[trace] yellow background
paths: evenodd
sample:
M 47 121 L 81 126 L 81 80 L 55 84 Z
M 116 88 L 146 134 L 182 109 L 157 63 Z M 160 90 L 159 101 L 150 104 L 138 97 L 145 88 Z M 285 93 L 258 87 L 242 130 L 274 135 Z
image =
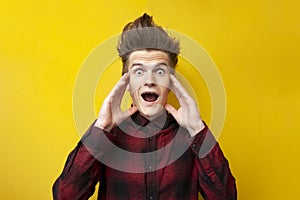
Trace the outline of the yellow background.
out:
M 275 0 L 271 1 L 251 0 L 203 1 L 199 0 L 179 1 L 170 0 L 136 1 L 117 1 L 113 0 L 91 1 L 31 1 L 0 1 L 0 113 L 1 154 L 0 177 L 0 199 L 51 199 L 51 188 L 54 181 L 61 172 L 68 153 L 74 148 L 79 138 L 74 123 L 72 111 L 72 93 L 76 75 L 82 63 L 92 49 L 109 37 L 120 32 L 124 24 L 141 15 L 146 11 L 153 16 L 158 24 L 183 33 L 193 38 L 207 50 L 217 65 L 223 78 L 227 96 L 227 113 L 223 132 L 219 140 L 223 150 L 229 160 L 232 171 L 237 180 L 238 194 L 240 200 L 291 199 L 300 199 L 299 188 L 299 165 L 300 161 L 299 128 L 300 96 L 299 92 L 300 60 L 299 52 L 300 42 L 300 21 L 299 12 L 300 2 L 289 0 Z M 207 105 L 201 105 L 203 118 L 207 120 L 209 116 Z M 94 105 L 99 109 L 100 105 Z

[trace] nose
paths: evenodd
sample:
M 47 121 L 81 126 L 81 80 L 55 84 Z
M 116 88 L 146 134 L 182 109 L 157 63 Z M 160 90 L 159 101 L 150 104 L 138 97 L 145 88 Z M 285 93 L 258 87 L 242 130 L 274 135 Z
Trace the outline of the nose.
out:
M 156 85 L 156 81 L 154 76 L 152 72 L 147 72 L 146 75 L 144 85 L 150 87 L 152 87 Z

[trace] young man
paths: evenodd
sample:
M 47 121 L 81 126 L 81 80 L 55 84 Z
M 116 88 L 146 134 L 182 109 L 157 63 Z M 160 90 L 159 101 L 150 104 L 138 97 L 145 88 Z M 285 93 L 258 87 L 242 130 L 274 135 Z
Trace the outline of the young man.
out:
M 53 199 L 87 199 L 94 193 L 96 184 L 100 181 L 98 199 L 117 200 L 127 199 L 138 200 L 145 199 L 156 200 L 197 200 L 199 191 L 204 199 L 217 200 L 237 199 L 235 180 L 230 171 L 228 163 L 221 150 L 205 123 L 201 120 L 197 105 L 174 75 L 174 69 L 177 62 L 179 51 L 179 43 L 168 36 L 166 32 L 152 21 L 152 17 L 145 15 L 126 25 L 124 29 L 118 45 L 118 50 L 123 63 L 123 75 L 104 101 L 97 119 L 85 134 L 74 150 L 70 153 L 63 171 L 53 186 Z M 120 110 L 121 101 L 126 89 L 130 92 L 133 101 L 132 107 L 125 111 Z M 180 105 L 179 110 L 166 103 L 170 89 L 174 92 Z M 125 150 L 121 151 L 117 148 Z

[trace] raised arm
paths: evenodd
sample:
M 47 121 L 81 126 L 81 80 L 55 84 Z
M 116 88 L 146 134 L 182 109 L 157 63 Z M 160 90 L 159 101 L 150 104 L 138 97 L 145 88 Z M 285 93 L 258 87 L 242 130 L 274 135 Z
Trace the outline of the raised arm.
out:
M 181 107 L 177 110 L 172 106 L 168 104 L 165 107 L 174 117 L 177 120 L 178 124 L 187 129 L 193 141 L 190 147 L 195 156 L 195 166 L 197 169 L 198 173 L 199 191 L 206 200 L 234 200 L 237 196 L 235 180 L 230 171 L 229 164 L 222 151 L 209 129 L 202 120 L 196 104 L 178 80 L 171 74 L 171 89 L 175 94 Z
M 166 110 L 171 113 L 178 123 L 181 126 L 187 129 L 192 137 L 199 132 L 204 128 L 204 123 L 202 122 L 198 108 L 195 102 L 190 96 L 183 86 L 181 84 L 176 78 L 174 75 L 170 75 L 171 84 L 170 86 L 172 91 L 173 91 L 177 98 L 179 102 L 180 106 L 181 107 L 177 110 L 172 106 L 170 104 L 166 104 L 165 107 Z
M 72 200 L 87 199 L 94 194 L 96 184 L 99 182 L 102 176 L 102 165 L 91 153 L 89 148 L 84 145 L 81 140 L 76 147 L 69 155 L 66 162 L 63 170 L 61 174 L 57 179 L 54 184 L 52 189 L 53 191 L 53 200 Z M 91 126 L 84 136 L 86 139 L 94 137 L 97 133 L 97 128 L 92 125 Z M 98 135 L 99 133 L 100 131 L 98 129 Z
M 117 124 L 137 111 L 137 107 L 132 107 L 126 111 L 122 111 L 120 107 L 121 102 L 128 83 L 129 76 L 125 73 L 120 79 L 106 98 L 103 103 L 97 120 L 91 126 L 82 138 L 75 149 L 70 153 L 67 160 L 62 173 L 55 182 L 53 186 L 53 198 L 56 200 L 66 200 L 87 199 L 94 193 L 96 184 L 101 181 L 102 175 L 103 164 L 99 161 L 102 156 L 109 155 L 110 149 L 109 145 L 103 137 L 108 137 L 112 142 L 116 137 L 108 132 Z
M 138 109 L 134 106 L 130 108 L 126 111 L 122 111 L 120 107 L 121 102 L 125 92 L 127 86 L 129 81 L 129 76 L 126 72 L 114 87 L 109 94 L 105 99 L 102 106 L 97 120 L 95 124 L 95 126 L 96 126 L 104 130 L 109 131 L 117 124 L 124 120 L 126 118 L 130 116 L 135 113 Z

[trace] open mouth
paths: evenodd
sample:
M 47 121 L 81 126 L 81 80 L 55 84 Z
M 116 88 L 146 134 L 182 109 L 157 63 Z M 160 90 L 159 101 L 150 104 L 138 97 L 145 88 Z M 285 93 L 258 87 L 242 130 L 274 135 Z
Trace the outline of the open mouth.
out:
M 143 99 L 147 102 L 155 102 L 158 98 L 160 96 L 153 92 L 143 92 L 145 93 L 141 93 L 143 94 L 141 95 Z

